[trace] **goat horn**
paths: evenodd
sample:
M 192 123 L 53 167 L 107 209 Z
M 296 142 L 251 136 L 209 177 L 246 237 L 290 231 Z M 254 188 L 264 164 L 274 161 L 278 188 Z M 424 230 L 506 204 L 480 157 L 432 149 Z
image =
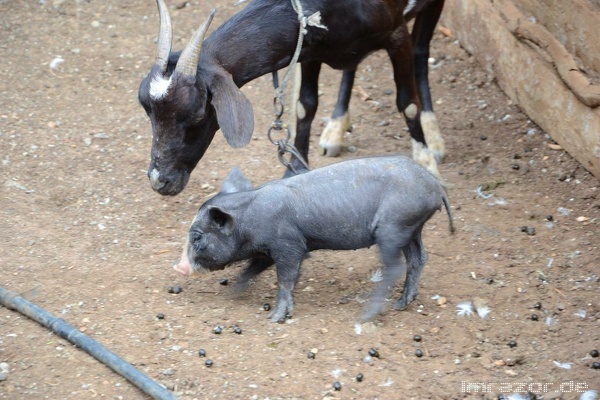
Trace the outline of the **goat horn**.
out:
M 213 9 L 205 22 L 195 33 L 188 44 L 182 52 L 176 67 L 176 71 L 182 75 L 191 76 L 196 76 L 197 67 L 199 56 L 203 41 L 209 26 L 217 9 Z
M 172 34 L 171 18 L 167 7 L 163 0 L 157 0 L 160 17 L 160 31 L 155 59 L 155 63 L 160 66 L 163 73 L 166 72 L 169 56 L 171 50 Z

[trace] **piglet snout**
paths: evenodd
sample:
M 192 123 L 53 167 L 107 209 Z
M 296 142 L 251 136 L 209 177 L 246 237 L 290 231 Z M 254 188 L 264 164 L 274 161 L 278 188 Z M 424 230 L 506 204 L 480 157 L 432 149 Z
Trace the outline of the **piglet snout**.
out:
M 183 259 L 173 265 L 173 268 L 179 273 L 183 275 L 191 275 L 193 271 L 189 262 L 190 261 L 184 260 Z
M 188 241 L 187 239 L 182 252 L 181 258 L 179 261 L 173 264 L 173 268 L 179 273 L 185 275 L 190 275 L 194 272 L 191 266 L 187 252 L 188 245 Z

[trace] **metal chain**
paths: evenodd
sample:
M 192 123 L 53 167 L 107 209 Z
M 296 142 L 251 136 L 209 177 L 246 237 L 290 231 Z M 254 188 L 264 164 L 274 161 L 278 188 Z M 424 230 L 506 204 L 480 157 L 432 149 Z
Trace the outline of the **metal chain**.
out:
M 275 119 L 268 131 L 267 136 L 272 143 L 278 146 L 278 156 L 281 163 L 293 172 L 297 173 L 291 162 L 291 158 L 294 157 L 307 169 L 309 169 L 308 164 L 301 155 L 295 146 L 289 143 L 290 135 L 289 128 L 285 125 L 281 119 L 284 112 L 284 102 L 283 95 L 290 73 L 295 68 L 301 52 L 304 36 L 309 32 L 305 29 L 308 25 L 318 27 L 322 29 L 328 29 L 320 22 L 320 12 L 316 12 L 309 17 L 305 17 L 304 13 L 300 0 L 291 0 L 292 6 L 297 13 L 300 24 L 299 33 L 295 51 L 287 70 L 284 75 L 280 86 L 277 71 L 272 72 L 273 80 L 273 84 L 275 89 L 274 106 Z M 278 131 L 285 131 L 286 135 L 285 139 L 273 140 L 272 135 L 273 130 Z M 292 154 L 289 161 L 284 158 L 285 153 Z

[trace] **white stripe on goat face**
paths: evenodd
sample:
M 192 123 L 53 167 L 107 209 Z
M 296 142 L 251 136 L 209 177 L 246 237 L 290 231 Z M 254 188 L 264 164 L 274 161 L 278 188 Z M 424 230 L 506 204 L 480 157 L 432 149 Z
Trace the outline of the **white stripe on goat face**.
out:
M 405 15 L 407 14 L 415 7 L 417 0 L 409 0 L 407 5 L 405 9 L 404 10 L 403 15 Z
M 160 100 L 166 97 L 170 88 L 172 80 L 171 75 L 168 79 L 157 73 L 152 80 L 150 86 L 149 94 L 153 100 Z

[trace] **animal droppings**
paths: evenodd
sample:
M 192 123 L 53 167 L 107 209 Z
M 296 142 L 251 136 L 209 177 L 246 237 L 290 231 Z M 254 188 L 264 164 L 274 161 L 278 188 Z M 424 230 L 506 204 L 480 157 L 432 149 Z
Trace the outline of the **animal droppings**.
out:
M 371 357 L 379 358 L 380 356 L 378 352 L 378 351 L 373 348 L 369 349 L 369 352 L 368 352 Z
M 224 279 L 219 280 L 219 284 L 224 286 L 228 285 L 228 279 L 226 278 L 222 278 Z
M 213 365 L 213 361 L 211 359 L 207 359 L 205 362 L 205 365 L 208 367 L 212 367 Z
M 358 373 L 360 374 L 357 374 L 356 379 L 357 382 L 362 382 L 362 381 L 364 377 L 362 373 Z
M 333 383 L 333 386 L 334 390 L 339 391 L 341 390 L 341 383 L 337 381 Z
M 213 328 L 213 333 L 217 334 L 221 334 L 222 330 L 223 329 L 219 326 L 215 326 L 217 327 Z
M 206 351 L 203 349 L 199 349 L 198 354 L 199 357 L 205 357 L 206 355 Z
M 158 313 L 156 316 L 157 319 L 162 320 L 166 317 L 165 316 L 163 313 Z
M 591 355 L 589 356 L 596 358 L 600 356 L 600 354 L 598 350 L 594 349 L 595 350 L 591 350 L 589 354 Z
M 269 303 L 265 303 L 264 305 L 263 303 L 263 310 L 268 311 L 272 308 L 271 307 Z
M 314 352 L 310 351 L 307 354 L 307 358 L 311 359 L 315 359 L 316 354 Z
M 175 285 L 177 286 L 169 287 L 168 289 L 168 293 L 174 294 L 178 294 L 182 292 L 182 287 L 179 285 Z
M 517 342 L 514 340 L 512 340 L 508 342 L 508 346 L 512 348 L 517 347 Z
M 239 335 L 240 334 L 242 334 L 242 329 L 237 326 L 236 325 L 233 329 L 233 332 Z
M 421 358 L 423 355 L 423 351 L 421 349 L 417 349 L 415 352 L 415 356 Z
M 593 362 L 591 367 L 593 368 L 591 369 L 600 369 L 600 362 Z
M 536 302 L 538 303 L 535 303 L 534 308 L 539 310 L 540 308 L 541 310 L 542 306 L 540 302 Z
M 531 316 L 531 320 L 534 321 L 538 321 L 539 318 L 537 314 L 532 314 Z
M 414 341 L 417 342 L 421 342 L 422 338 L 420 335 L 414 335 L 413 338 Z

